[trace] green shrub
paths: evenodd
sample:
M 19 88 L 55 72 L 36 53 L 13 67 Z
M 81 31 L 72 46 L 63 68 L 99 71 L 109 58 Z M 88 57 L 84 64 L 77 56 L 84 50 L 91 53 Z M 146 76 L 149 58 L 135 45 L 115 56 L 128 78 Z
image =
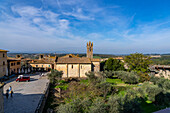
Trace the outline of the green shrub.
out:
M 94 100 L 92 105 L 89 110 L 89 113 L 108 113 L 108 107 L 105 103 L 105 102 L 102 98 L 98 98 Z

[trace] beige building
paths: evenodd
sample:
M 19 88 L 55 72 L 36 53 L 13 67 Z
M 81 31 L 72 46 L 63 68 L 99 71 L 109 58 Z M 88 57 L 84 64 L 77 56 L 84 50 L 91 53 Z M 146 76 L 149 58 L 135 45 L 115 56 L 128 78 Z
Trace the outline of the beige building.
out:
M 18 74 L 21 73 L 21 60 L 17 58 L 9 58 L 7 59 L 8 65 L 8 74 L 10 75 L 14 74 Z
M 63 76 L 64 78 L 69 77 L 73 77 L 77 78 L 79 77 L 83 78 L 81 77 L 86 77 L 85 73 L 92 71 L 96 72 L 100 71 L 100 59 L 93 59 L 93 43 L 89 42 L 87 44 L 87 57 L 80 57 L 70 54 L 63 57 L 56 57 L 55 63 L 54 65 L 54 69 L 55 69 L 59 71 L 63 71 Z
M 7 70 L 7 52 L 9 51 L 3 50 L 0 49 L 0 78 L 4 76 L 4 75 L 8 75 Z
M 156 76 L 159 77 L 163 77 L 167 79 L 170 79 L 170 66 L 168 65 L 154 65 L 150 67 L 151 74 Z
M 54 69 L 54 62 L 56 57 L 47 56 L 43 57 L 45 56 L 41 54 L 39 57 L 39 59 L 36 59 L 29 62 L 30 66 L 31 64 L 32 70 L 37 71 L 51 71 L 49 70 Z
M 56 58 L 55 67 L 53 68 L 59 71 L 63 71 L 63 75 L 64 79 L 66 77 L 86 77 L 85 74 L 87 72 L 92 70 L 92 67 L 91 62 L 89 58 L 85 58 L 75 57 L 76 56 L 69 54 L 71 55 L 67 55 L 63 57 Z

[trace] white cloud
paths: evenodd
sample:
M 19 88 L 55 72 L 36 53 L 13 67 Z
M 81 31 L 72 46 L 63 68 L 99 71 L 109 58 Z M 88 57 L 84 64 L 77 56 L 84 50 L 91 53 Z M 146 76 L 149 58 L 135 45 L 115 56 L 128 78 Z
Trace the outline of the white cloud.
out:
M 41 16 L 41 10 L 37 8 L 30 6 L 21 7 L 19 6 L 12 6 L 11 8 L 13 12 L 18 14 L 23 17 L 28 17 L 37 16 Z

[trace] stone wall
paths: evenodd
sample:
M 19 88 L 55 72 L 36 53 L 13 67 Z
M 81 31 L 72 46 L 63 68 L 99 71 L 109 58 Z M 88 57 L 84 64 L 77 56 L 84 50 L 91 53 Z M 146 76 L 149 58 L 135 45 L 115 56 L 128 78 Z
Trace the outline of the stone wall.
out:
M 80 64 L 80 77 L 86 77 L 85 73 L 91 71 L 92 67 L 91 64 Z
M 55 67 L 55 69 L 59 71 L 63 71 L 63 78 L 68 77 L 76 77 L 74 78 L 81 77 L 86 77 L 85 74 L 87 72 L 91 71 L 91 64 L 56 64 Z
M 93 67 L 92 71 L 97 72 L 101 71 L 100 70 L 100 62 L 92 62 L 93 65 L 92 69 Z
M 4 113 L 4 105 L 3 92 L 3 87 L 0 86 L 0 113 Z
M 7 53 L 5 52 L 0 52 L 0 77 L 5 76 L 3 75 L 7 75 L 6 74 L 7 70 L 6 72 L 7 68 Z M 5 65 L 3 65 L 3 62 L 5 62 Z M 3 53 L 5 56 L 3 58 Z
M 164 70 L 161 69 L 160 68 L 159 73 L 155 74 L 155 76 L 160 77 L 162 76 L 168 79 L 170 79 L 170 70 Z
M 79 77 L 80 73 L 79 75 L 79 64 L 68 64 L 68 77 Z
M 63 71 L 63 76 L 64 78 L 67 77 L 67 64 L 56 64 L 54 68 L 55 69 L 59 71 Z

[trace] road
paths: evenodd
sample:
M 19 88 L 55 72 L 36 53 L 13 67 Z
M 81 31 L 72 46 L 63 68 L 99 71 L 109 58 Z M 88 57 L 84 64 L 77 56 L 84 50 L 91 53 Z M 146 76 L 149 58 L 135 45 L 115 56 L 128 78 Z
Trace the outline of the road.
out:
M 7 100 L 5 96 L 4 97 L 4 112 L 7 113 L 34 113 L 36 109 L 40 99 L 45 89 L 47 84 L 49 81 L 45 75 L 45 77 L 41 77 L 37 74 L 32 75 L 34 74 L 30 75 L 30 79 L 31 78 L 30 82 L 15 82 L 16 77 L 11 80 L 7 81 L 7 83 L 4 87 L 4 93 L 6 93 L 6 90 L 10 87 L 8 86 L 12 86 L 13 92 L 14 92 L 13 97 L 8 96 L 10 97 Z

